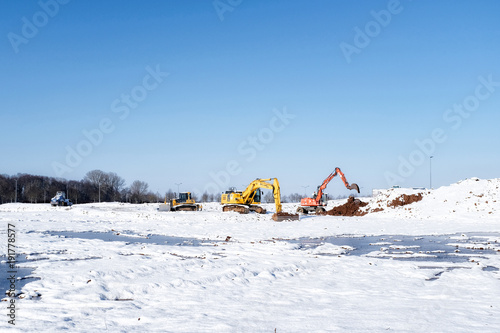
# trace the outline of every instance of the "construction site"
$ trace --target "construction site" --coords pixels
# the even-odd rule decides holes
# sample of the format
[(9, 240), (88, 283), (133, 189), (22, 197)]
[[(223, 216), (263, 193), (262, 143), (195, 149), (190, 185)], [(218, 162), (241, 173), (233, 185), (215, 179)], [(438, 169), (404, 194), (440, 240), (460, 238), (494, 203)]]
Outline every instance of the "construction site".
[[(245, 190), (232, 189), (224, 193), (220, 202), (198, 203), (183, 191), (176, 198), (160, 204), (101, 203), (73, 204), (61, 193), (56, 194), (51, 204), (31, 204), (11, 203), (0, 205), (1, 217), (9, 222), (9, 233), (19, 252), (15, 264), (17, 281), (8, 292), (27, 316), (20, 324), (27, 330), (41, 330), (45, 327), (87, 327), (90, 323), (100, 330), (115, 329), (155, 331), (159, 324), (163, 330), (176, 331), (183, 326), (187, 332), (195, 326), (226, 324), (224, 331), (239, 331), (242, 324), (253, 332), (269, 325), (288, 332), (307, 325), (309, 331), (320, 330), (331, 323), (331, 313), (338, 313), (337, 321), (355, 330), (385, 330), (388, 324), (379, 317), (391, 317), (410, 304), (419, 303), (418, 320), (411, 324), (400, 322), (394, 328), (431, 330), (445, 318), (449, 322), (461, 320), (470, 328), (478, 321), (497, 327), (499, 317), (491, 315), (500, 304), (489, 296), (497, 288), (500, 265), (500, 235), (498, 229), (500, 179), (469, 179), (433, 190), (394, 188), (381, 191), (376, 196), (329, 200), (324, 192), (331, 181), (344, 180), (344, 185), (356, 194), (358, 185), (347, 181), (337, 168), (322, 181), (318, 181), (316, 196), (302, 198), (300, 203), (280, 203), (278, 179), (272, 178), (252, 180)], [(272, 191), (275, 203), (261, 203), (261, 191)], [(311, 308), (328, 323), (312, 320), (310, 311), (303, 312), (304, 307)], [(106, 323), (90, 321), (98, 313), (106, 313)], [(61, 317), (61, 313), (72, 320), (70, 324)], [(383, 293), (385, 301), (381, 302), (378, 293)]]
[(303, 0), (175, 0), (131, 1), (3, 0), (0, 15), (2, 43), (0, 206), (0, 332), (310, 333), (383, 333), (498, 333), (500, 326), (500, 160), (498, 152), (500, 113), (500, 0), (467, 1), (359, 0), (355, 1)]

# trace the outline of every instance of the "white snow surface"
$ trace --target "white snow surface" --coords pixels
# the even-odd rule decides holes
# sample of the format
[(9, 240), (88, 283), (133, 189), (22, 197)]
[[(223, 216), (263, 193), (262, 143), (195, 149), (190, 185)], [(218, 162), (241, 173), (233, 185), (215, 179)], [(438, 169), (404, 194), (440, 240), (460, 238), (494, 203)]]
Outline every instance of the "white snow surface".
[[(157, 212), (157, 204), (138, 205), (118, 203), (84, 204), (71, 207), (52, 207), (48, 204), (0, 204), (1, 238), (0, 255), (7, 254), (7, 224), (15, 225), (17, 250), (29, 259), (18, 266), (35, 268), (31, 276), (41, 278), (25, 284), (16, 300), (16, 326), (8, 324), (7, 309), (4, 305), (0, 330), (52, 332), (58, 331), (95, 332), (360, 332), (498, 332), (500, 327), (500, 273), (493, 268), (500, 268), (500, 179), (483, 180), (474, 178), (433, 190), (425, 190), (422, 201), (398, 208), (388, 208), (386, 203), (409, 190), (393, 189), (362, 200), (368, 202), (367, 211), (382, 207), (383, 211), (356, 217), (302, 215), (299, 221), (275, 222), (270, 219), (275, 205), (264, 205), (268, 210), (267, 215), (223, 213), (219, 203), (204, 203), (202, 212)], [(401, 261), (383, 257), (382, 252), (369, 255), (349, 255), (350, 247), (321, 242), (318, 247), (302, 248), (294, 239), (349, 235), (363, 236), (382, 235), (457, 235), (449, 241), (474, 239), (474, 233), (484, 233), (489, 238), (483, 246), (493, 251), (464, 262)], [(107, 232), (134, 237), (137, 241), (108, 241), (51, 235), (54, 231), (91, 232)], [(172, 243), (154, 244), (139, 242), (149, 235), (162, 235), (204, 240), (200, 246), (180, 246)], [(402, 247), (402, 256), (426, 256), (413, 247)], [(295, 212), (298, 204), (284, 204), (284, 211)], [(392, 244), (382, 240), (376, 243), (383, 250)], [(329, 201), (329, 208), (342, 203), (346, 200)]]

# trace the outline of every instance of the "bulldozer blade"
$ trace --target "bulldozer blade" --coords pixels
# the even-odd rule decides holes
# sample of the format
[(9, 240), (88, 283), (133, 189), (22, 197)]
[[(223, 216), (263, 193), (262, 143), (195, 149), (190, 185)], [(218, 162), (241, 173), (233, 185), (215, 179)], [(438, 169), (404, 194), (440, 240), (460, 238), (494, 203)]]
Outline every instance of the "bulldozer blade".
[(359, 194), (360, 192), (360, 190), (358, 185), (354, 183), (350, 185), (349, 189), (352, 190), (356, 190)]
[(159, 211), (171, 211), (171, 207), (169, 203), (165, 204), (160, 204), (158, 208)]
[(299, 215), (297, 214), (293, 214), (281, 212), (279, 213), (274, 213), (272, 217), (273, 220), (279, 222), (284, 221), (288, 221), (299, 220)]

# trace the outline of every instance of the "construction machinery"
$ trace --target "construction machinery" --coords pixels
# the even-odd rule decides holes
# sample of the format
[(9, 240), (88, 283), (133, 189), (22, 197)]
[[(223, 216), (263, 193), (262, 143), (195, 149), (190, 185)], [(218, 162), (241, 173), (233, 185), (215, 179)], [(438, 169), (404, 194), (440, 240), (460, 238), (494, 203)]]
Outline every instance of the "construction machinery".
[(160, 204), (158, 210), (161, 211), (201, 211), (203, 206), (196, 204), (195, 200), (191, 196), (191, 192), (181, 192), (176, 199), (171, 199), (167, 201), (166, 197), (164, 204)]
[(64, 191), (58, 191), (55, 196), (51, 199), (51, 206), (72, 206), (72, 204), (69, 199), (67, 199)]
[(265, 214), (266, 210), (259, 205), (261, 202), (262, 193), (260, 188), (272, 190), (276, 208), (276, 212), (273, 216), (272, 219), (276, 221), (293, 220), (298, 220), (299, 216), (296, 214), (291, 214), (282, 212), (281, 200), (279, 183), (277, 178), (269, 178), (267, 179), (257, 179), (251, 182), (244, 191), (237, 191), (233, 187), (221, 195), (221, 202), (224, 212), (233, 211), (243, 214), (247, 214), (251, 211), (261, 214)]
[(316, 214), (325, 212), (325, 208), (327, 204), (328, 199), (327, 194), (323, 193), (327, 186), (330, 181), (337, 175), (339, 175), (347, 189), (351, 190), (355, 190), (359, 193), (359, 187), (356, 183), (350, 184), (348, 183), (345, 176), (340, 168), (336, 167), (334, 171), (326, 178), (320, 186), (318, 186), (317, 190), (311, 198), (301, 198), (301, 206), (297, 208), (297, 212), (300, 213), (306, 214), (310, 212), (315, 212)]

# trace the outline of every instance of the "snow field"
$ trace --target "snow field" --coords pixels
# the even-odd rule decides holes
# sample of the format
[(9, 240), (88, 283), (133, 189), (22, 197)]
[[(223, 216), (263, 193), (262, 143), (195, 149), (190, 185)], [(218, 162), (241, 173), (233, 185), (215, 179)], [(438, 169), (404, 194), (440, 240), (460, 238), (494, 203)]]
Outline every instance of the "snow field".
[[(380, 258), (380, 250), (364, 256), (347, 255), (349, 247), (324, 243), (316, 247), (302, 248), (290, 239), (344, 235), (433, 235), (463, 233), (449, 241), (461, 247), (471, 246), (500, 250), (497, 180), (469, 180), (432, 191), (420, 202), (359, 217), (302, 216), (300, 221), (276, 223), (270, 219), (275, 205), (267, 205), (268, 215), (222, 213), (219, 204), (204, 204), (203, 212), (156, 212), (157, 205), (137, 205), (114, 203), (76, 205), (69, 209), (47, 205), (15, 204), (0, 205), (0, 224), (12, 223), (16, 226), (18, 251), (27, 254), (29, 261), (19, 265), (37, 268), (31, 275), (41, 278), (24, 285), (22, 299), (18, 299), (17, 325), (14, 329), (4, 320), (0, 322), (0, 330), (53, 332), (60, 330), (83, 332), (111, 331), (116, 332), (274, 332), (387, 332), (497, 332), (500, 325), (500, 276), (498, 270), (486, 268), (500, 268), (500, 256), (493, 254), (475, 256), (464, 262), (405, 261)], [(111, 232), (136, 237), (138, 242), (75, 238), (50, 235), (50, 231)], [(175, 236), (204, 240), (202, 246), (186, 246), (140, 243), (141, 239), (152, 234)], [(472, 232), (487, 233), (487, 240), (478, 245)], [(284, 204), (284, 211), (294, 212), (298, 205)], [(376, 245), (381, 249), (392, 245), (382, 240)], [(419, 249), (402, 247), (400, 251), (417, 253)], [(372, 206), (381, 198), (368, 198)], [(0, 247), (1, 253), (6, 253), (5, 242)], [(345, 201), (330, 202), (331, 206)]]

